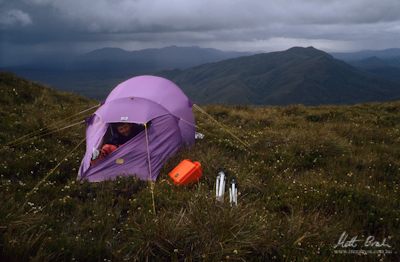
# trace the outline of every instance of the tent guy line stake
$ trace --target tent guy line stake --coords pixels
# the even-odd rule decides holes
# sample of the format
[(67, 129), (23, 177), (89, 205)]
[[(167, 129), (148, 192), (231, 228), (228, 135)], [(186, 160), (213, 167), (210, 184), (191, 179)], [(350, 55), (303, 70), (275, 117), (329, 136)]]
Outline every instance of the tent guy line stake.
[(51, 175), (53, 174), (56, 169), (60, 166), (62, 162), (70, 156), (86, 139), (86, 137), (80, 141), (68, 154), (61, 159), (55, 167), (48, 172), (46, 176), (37, 183), (32, 190), (28, 192), (25, 196), (25, 201), (21, 207), (20, 211), (22, 211), (24, 208), (27, 202), (29, 197), (33, 192), (38, 190), (40, 185)]
[(234, 134), (225, 126), (221, 123), (219, 122), (213, 117), (204, 110), (197, 105), (195, 104), (193, 104), (193, 107), (199, 111), (207, 116), (216, 123), (223, 129), (233, 137), (237, 140), (243, 145), (244, 145), (246, 149), (250, 149), (250, 145), (246, 142), (242, 140), (239, 138)]
[(36, 135), (41, 133), (43, 130), (52, 128), (53, 127), (67, 120), (69, 120), (76, 116), (91, 110), (95, 108), (97, 108), (101, 106), (101, 103), (99, 103), (99, 104), (76, 113), (72, 115), (58, 121), (54, 122), (47, 126), (41, 128), (37, 130), (33, 131), (14, 140), (6, 144), (8, 146), (15, 143), (20, 140), (24, 138)]
[(150, 154), (149, 149), (149, 143), (147, 127), (147, 123), (144, 123), (146, 139), (146, 144), (148, 161), (149, 175), (150, 188), (152, 199), (152, 203), (154, 216), (156, 213), (155, 203), (154, 192), (154, 182), (152, 179), (151, 162)]

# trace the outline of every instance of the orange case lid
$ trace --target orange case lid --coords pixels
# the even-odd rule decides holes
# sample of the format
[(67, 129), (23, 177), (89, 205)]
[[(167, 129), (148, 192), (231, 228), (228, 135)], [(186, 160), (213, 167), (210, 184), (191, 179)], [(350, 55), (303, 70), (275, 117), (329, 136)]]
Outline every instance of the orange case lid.
[(179, 185), (182, 184), (186, 184), (196, 180), (201, 177), (202, 172), (201, 168), (201, 164), (198, 162), (193, 162), (187, 159), (186, 159), (182, 161), (169, 173), (169, 175), (174, 182), (174, 183)]

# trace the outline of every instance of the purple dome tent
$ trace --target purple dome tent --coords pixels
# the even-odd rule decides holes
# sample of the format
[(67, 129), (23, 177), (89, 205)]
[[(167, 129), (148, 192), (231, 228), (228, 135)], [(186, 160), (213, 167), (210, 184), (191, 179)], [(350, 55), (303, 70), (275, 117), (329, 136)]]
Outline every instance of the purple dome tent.
[[(138, 76), (123, 82), (113, 89), (102, 106), (93, 114), (88, 123), (86, 131), (86, 152), (81, 163), (77, 179), (85, 179), (92, 182), (114, 179), (118, 176), (135, 176), (143, 180), (156, 180), (161, 168), (167, 159), (178, 151), (183, 145), (190, 145), (194, 143), (195, 131), (194, 118), (192, 110), (192, 104), (178, 86), (166, 79), (154, 76)], [(96, 165), (90, 166), (91, 157), (94, 150), (99, 149), (102, 145), (104, 137), (111, 123), (122, 122), (141, 124), (147, 123), (151, 120), (151, 126), (118, 148)]]

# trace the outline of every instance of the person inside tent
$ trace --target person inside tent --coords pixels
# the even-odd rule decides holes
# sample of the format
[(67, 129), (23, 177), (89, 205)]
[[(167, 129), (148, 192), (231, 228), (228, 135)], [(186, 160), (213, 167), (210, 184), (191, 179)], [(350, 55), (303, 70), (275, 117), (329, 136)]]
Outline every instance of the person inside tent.
[[(110, 125), (109, 132), (106, 133), (104, 140), (105, 141), (101, 148), (100, 152), (94, 152), (92, 158), (91, 165), (96, 164), (100, 160), (106, 157), (120, 146), (124, 144), (133, 138), (140, 133), (145, 129), (144, 125), (132, 123), (124, 123), (120, 122), (118, 123), (114, 123)], [(147, 128), (151, 125), (150, 121), (147, 125)]]

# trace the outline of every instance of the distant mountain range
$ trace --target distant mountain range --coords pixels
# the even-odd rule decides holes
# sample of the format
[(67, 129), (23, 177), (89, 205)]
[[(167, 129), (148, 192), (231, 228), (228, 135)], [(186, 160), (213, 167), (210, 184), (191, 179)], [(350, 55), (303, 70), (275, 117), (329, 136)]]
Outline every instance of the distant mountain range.
[(368, 58), (375, 57), (383, 59), (388, 59), (396, 57), (400, 57), (400, 48), (390, 48), (392, 49), (376, 50), (366, 50), (355, 52), (341, 52), (343, 53), (336, 52), (330, 53), (332, 56), (338, 59), (346, 61), (351, 61), (362, 60)]
[[(234, 52), (224, 52), (219, 50), (195, 47), (179, 47), (174, 46), (158, 49), (148, 49), (137, 51), (127, 51), (116, 48), (104, 48), (54, 64), (44, 62), (40, 64), (6, 69), (26, 78), (55, 86), (62, 89), (77, 92), (93, 98), (104, 99), (108, 93), (116, 84), (135, 75), (146, 74), (160, 75), (175, 81), (196, 103), (254, 104), (259, 105), (267, 104), (276, 105), (299, 103), (308, 105), (329, 104), (349, 104), (362, 102), (400, 99), (400, 68), (397, 53), (400, 49), (394, 49), (383, 51), (369, 51), (353, 53), (336, 53), (332, 55), (312, 47), (305, 48), (295, 47), (285, 51), (257, 54)], [(341, 59), (354, 58), (358, 59), (342, 61)], [(372, 57), (367, 55), (378, 55)]]
[(360, 69), (364, 70), (373, 74), (380, 77), (393, 81), (400, 82), (400, 57), (390, 58), (385, 59), (376, 57), (370, 57), (365, 59), (354, 61), (350, 61), (349, 63), (354, 66)]
[(24, 65), (0, 68), (4, 71), (10, 71), (29, 79), (33, 80), (65, 90), (77, 92), (87, 96), (100, 99), (105, 97), (109, 90), (121, 81), (134, 75), (145, 74), (162, 70), (173, 69), (183, 69), (206, 63), (220, 61), (225, 59), (252, 54), (248, 52), (228, 52), (210, 48), (169, 46), (169, 47), (154, 49), (146, 49), (135, 51), (128, 51), (118, 48), (102, 48), (82, 55), (61, 59), (55, 58)]
[(206, 63), (214, 62), (236, 57), (252, 54), (248, 52), (227, 52), (211, 48), (189, 47), (183, 47), (171, 46), (158, 49), (147, 49), (136, 51), (127, 51), (117, 48), (105, 48), (96, 50), (78, 57), (69, 65), (69, 70), (83, 70), (87, 71), (96, 70), (103, 70), (122, 71), (131, 73), (133, 72), (138, 73), (169, 69), (180, 69), (187, 68)]
[(331, 53), (334, 57), (342, 60), (362, 70), (366, 71), (375, 75), (376, 76), (390, 80), (400, 82), (400, 49), (392, 48), (394, 49), (389, 49), (373, 51), (374, 50), (356, 52), (352, 53)]
[(305, 48), (295, 47), (285, 51), (268, 53), (236, 58), (214, 63), (207, 64), (184, 70), (161, 71), (158, 75), (166, 77), (174, 81), (183, 88), (195, 102), (200, 103), (247, 104), (254, 104), (261, 105), (266, 104), (277, 105), (299, 103), (308, 105), (329, 104), (348, 104), (371, 101), (382, 101), (400, 98), (400, 84), (380, 78), (374, 75), (356, 68), (320, 50), (311, 47)]

